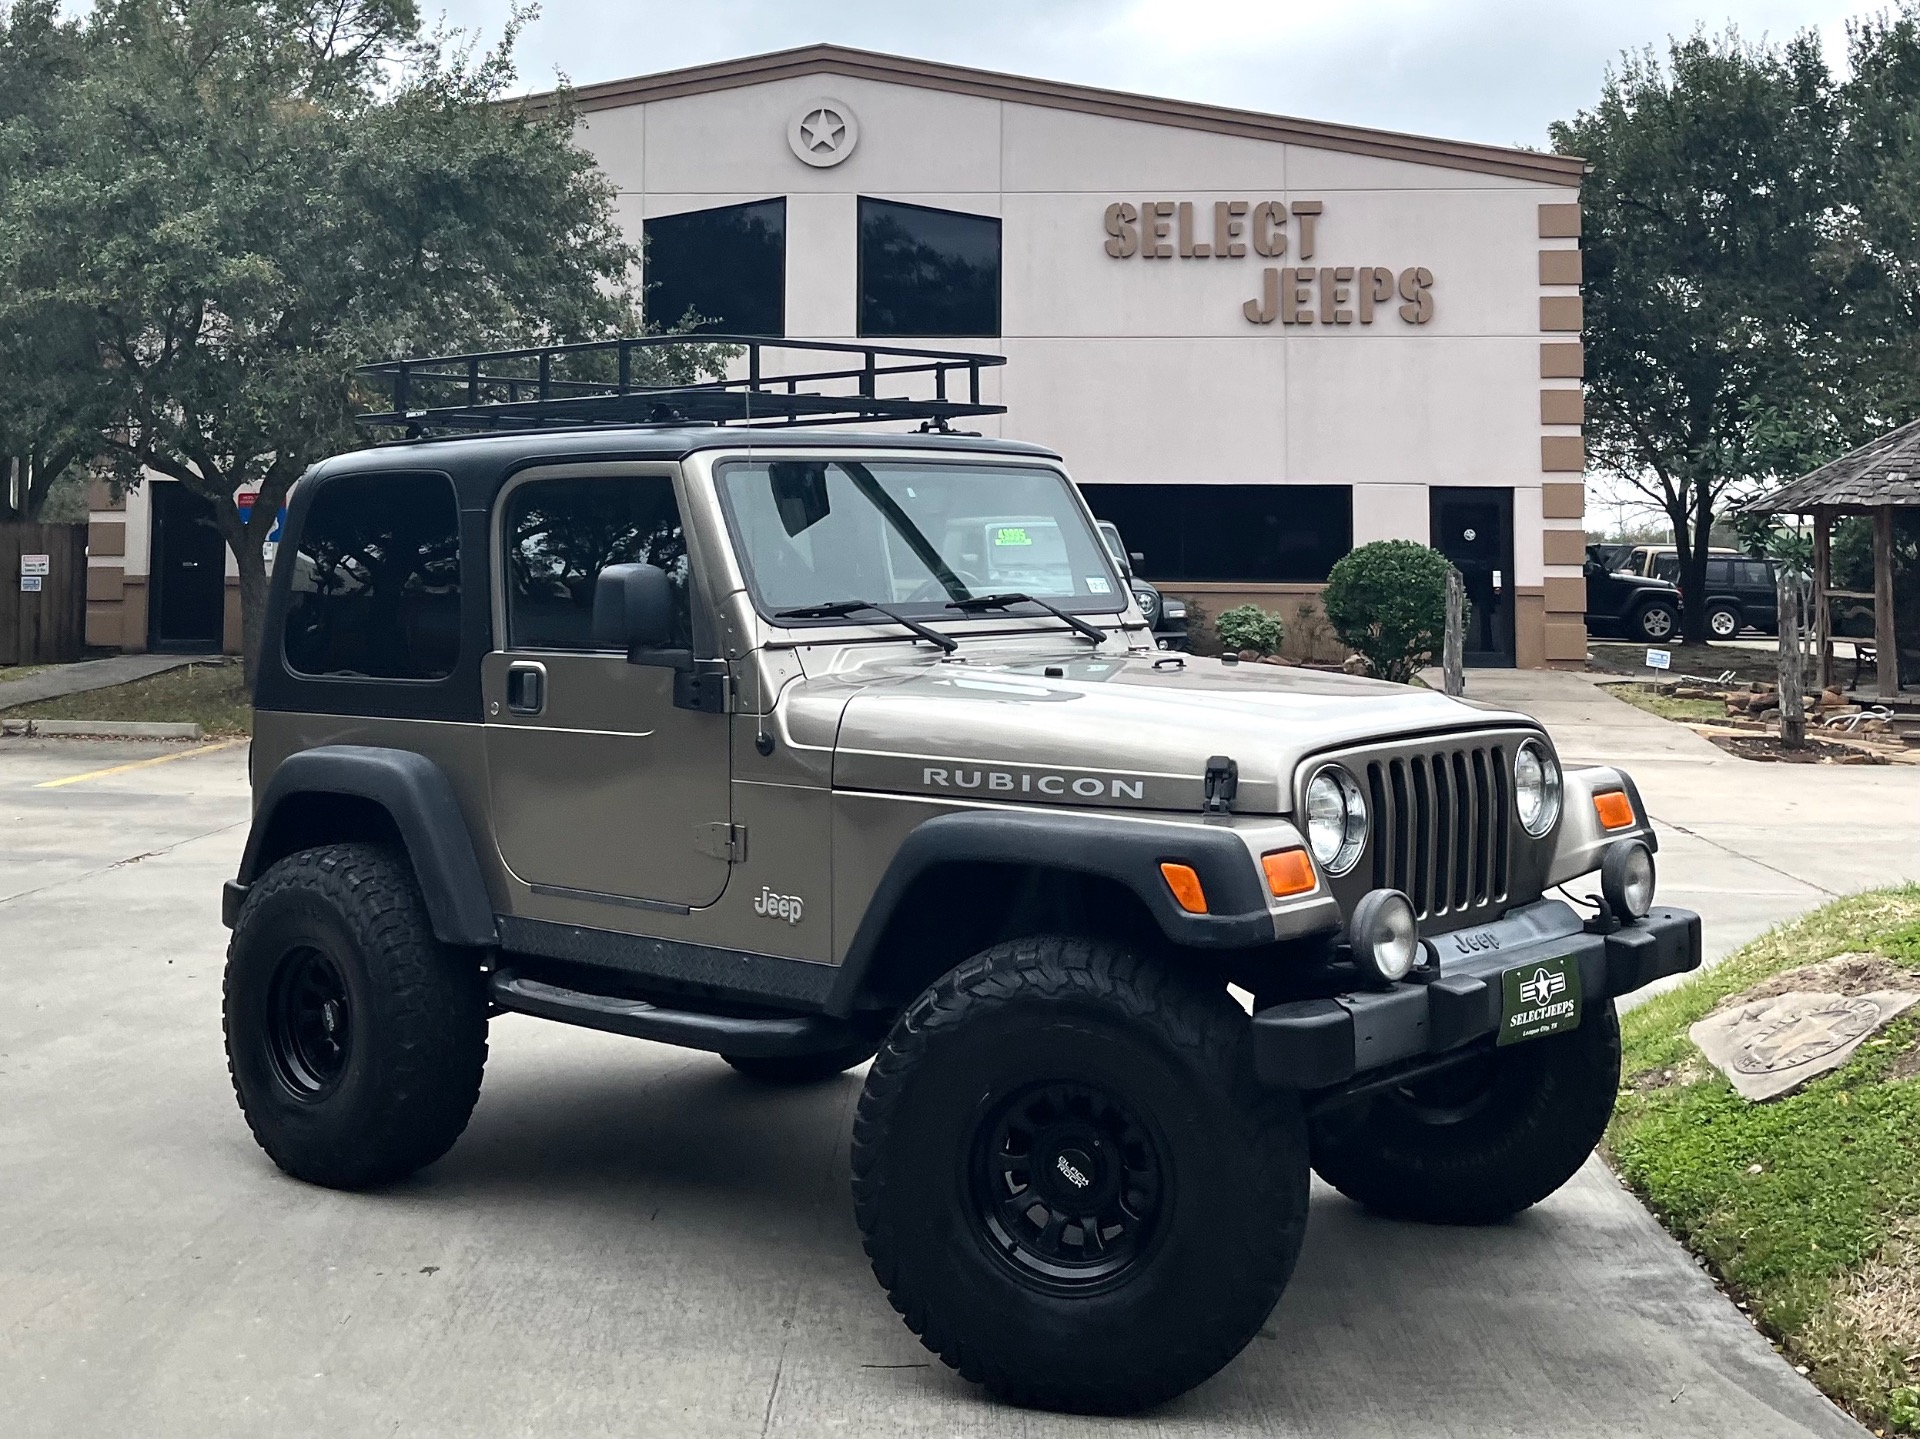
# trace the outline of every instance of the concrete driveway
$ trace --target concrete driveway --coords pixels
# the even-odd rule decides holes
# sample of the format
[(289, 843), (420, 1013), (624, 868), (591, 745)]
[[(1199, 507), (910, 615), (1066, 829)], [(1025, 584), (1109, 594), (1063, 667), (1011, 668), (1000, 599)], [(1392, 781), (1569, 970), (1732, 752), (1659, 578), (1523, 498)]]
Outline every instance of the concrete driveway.
[[(1857, 1435), (1861, 1432), (1793, 1374), (1597, 1164), (1516, 1223), (1477, 1231), (1380, 1222), (1320, 1188), (1296, 1280), (1259, 1339), (1217, 1379), (1154, 1414), (1121, 1422), (1067, 1419), (1000, 1408), (930, 1359), (888, 1308), (861, 1255), (848, 1204), (847, 1136), (858, 1076), (795, 1093), (757, 1090), (712, 1058), (508, 1016), (496, 1023), (485, 1091), (469, 1133), (444, 1162), (378, 1195), (333, 1194), (280, 1177), (253, 1145), (234, 1107), (221, 1056), (219, 882), (231, 874), (246, 830), (244, 750), (183, 752), (159, 747), (0, 740), (0, 1374), (0, 1430), (11, 1436), (497, 1435), (1236, 1435), (1390, 1436)], [(1644, 788), (1667, 828), (1667, 894), (1714, 900), (1732, 925), (1747, 903), (1794, 908), (1822, 897), (1811, 869), (1728, 853), (1736, 814), (1802, 778), (1658, 751), (1667, 735), (1580, 718), (1591, 697), (1552, 679), (1533, 703), (1570, 706), (1554, 723), (1569, 750), (1633, 743)], [(1850, 788), (1860, 771), (1818, 771)]]

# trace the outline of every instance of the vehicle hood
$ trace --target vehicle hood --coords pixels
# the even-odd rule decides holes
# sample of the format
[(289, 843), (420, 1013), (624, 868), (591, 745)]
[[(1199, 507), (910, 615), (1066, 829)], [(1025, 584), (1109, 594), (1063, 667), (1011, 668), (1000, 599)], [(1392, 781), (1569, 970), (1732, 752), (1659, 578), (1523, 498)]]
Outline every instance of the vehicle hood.
[(1224, 755), (1238, 766), (1237, 813), (1285, 813), (1291, 810), (1293, 776), (1303, 758), (1361, 743), (1519, 725), (1539, 729), (1527, 716), (1445, 696), (1435, 691), (1316, 670), (1188, 656), (1077, 651), (997, 657), (970, 648), (962, 660), (842, 650), (826, 672), (799, 680), (782, 699), (791, 725), (825, 739), (831, 725), (834, 787), (1032, 802), (1198, 811), (1209, 759)]

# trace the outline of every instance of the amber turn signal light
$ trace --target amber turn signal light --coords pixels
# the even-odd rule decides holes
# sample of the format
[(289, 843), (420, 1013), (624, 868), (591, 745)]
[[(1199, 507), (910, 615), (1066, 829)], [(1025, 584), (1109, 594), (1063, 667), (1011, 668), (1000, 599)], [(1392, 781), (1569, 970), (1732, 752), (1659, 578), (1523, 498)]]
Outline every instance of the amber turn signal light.
[(1593, 795), (1593, 803), (1596, 814), (1604, 829), (1613, 830), (1631, 826), (1636, 820), (1631, 802), (1623, 791), (1610, 791)]
[(1163, 862), (1160, 866), (1161, 872), (1172, 893), (1182, 909), (1189, 913), (1208, 914), (1208, 903), (1199, 877), (1192, 867), (1181, 863)]
[(1271, 893), (1276, 897), (1284, 898), (1312, 891), (1317, 885), (1317, 879), (1310, 857), (1304, 849), (1294, 848), (1266, 853), (1262, 858), (1262, 865)]

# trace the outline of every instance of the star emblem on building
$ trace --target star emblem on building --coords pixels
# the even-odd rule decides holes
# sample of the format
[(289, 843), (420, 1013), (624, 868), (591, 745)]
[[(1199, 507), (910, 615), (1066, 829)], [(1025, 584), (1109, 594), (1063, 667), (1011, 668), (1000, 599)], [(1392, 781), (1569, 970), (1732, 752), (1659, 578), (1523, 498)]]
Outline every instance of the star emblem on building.
[(817, 152), (830, 152), (838, 147), (846, 129), (845, 123), (839, 115), (830, 109), (821, 108), (813, 111), (801, 122), (801, 129), (809, 148)]

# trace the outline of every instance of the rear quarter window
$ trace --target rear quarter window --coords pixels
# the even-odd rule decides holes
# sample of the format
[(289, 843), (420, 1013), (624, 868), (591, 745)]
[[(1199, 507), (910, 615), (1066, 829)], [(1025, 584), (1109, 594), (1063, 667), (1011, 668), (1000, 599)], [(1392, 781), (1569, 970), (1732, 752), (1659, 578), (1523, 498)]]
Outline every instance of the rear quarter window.
[(460, 652), (460, 566), (457, 505), (451, 483), (443, 475), (351, 475), (325, 481), (313, 499), (293, 552), (283, 650), (289, 670), (312, 677), (400, 680), (438, 680), (452, 673)]

